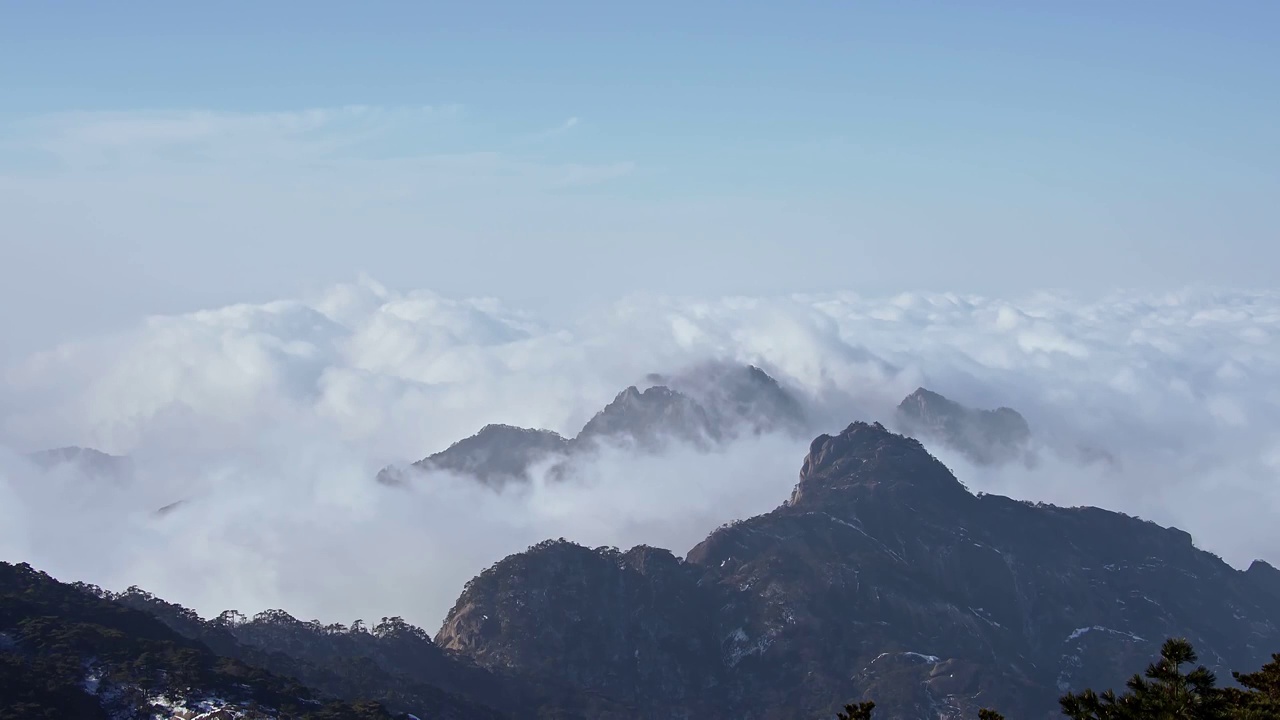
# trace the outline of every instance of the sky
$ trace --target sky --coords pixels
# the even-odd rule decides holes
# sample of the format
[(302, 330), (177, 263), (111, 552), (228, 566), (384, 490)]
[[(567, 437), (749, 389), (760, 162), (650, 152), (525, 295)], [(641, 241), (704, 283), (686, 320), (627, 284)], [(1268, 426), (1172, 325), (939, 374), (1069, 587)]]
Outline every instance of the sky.
[[(1099, 505), (1179, 527), (1238, 568), (1259, 557), (1280, 565), (1280, 414), (1280, 300), (1276, 295), (1280, 218), (1280, 4), (1191, 2), (521, 3), (280, 3), (0, 3), (0, 557), (119, 590), (133, 583), (205, 613), (278, 607), (327, 621), (400, 615), (434, 629), (464, 582), (488, 564), (550, 536), (623, 547), (642, 541), (682, 553), (719, 523), (772, 509), (791, 492), (807, 443), (768, 435), (709, 455), (684, 448), (651, 457), (604, 450), (580, 480), (498, 495), (449, 477), (397, 494), (369, 481), (383, 464), (418, 459), (495, 421), (572, 432), (630, 382), (711, 359), (759, 363), (823, 413), (830, 432), (855, 419), (888, 421), (898, 400), (920, 384), (976, 407), (1012, 406), (1025, 414), (1046, 454), (1038, 468), (984, 469), (930, 446), (969, 488), (1058, 503)], [(25, 452), (78, 444), (133, 457), (138, 475), (123, 487), (31, 468)], [(1082, 466), (1069, 452), (1083, 443), (1116, 453), (1118, 467)], [(179, 498), (189, 502), (161, 518), (153, 510)]]
[(486, 295), (564, 315), (632, 293), (711, 295), (853, 290), (876, 295), (919, 289), (1012, 296), (1049, 288), (1096, 295), (1118, 288), (1268, 287), (1276, 261), (1280, 148), (1274, 118), (1280, 115), (1280, 9), (1272, 2), (1052, 3), (993, 2), (603, 3), (281, 2), (4, 3), (0, 8), (0, 312), (10, 356), (84, 333), (125, 326), (136, 317), (310, 293), (365, 272), (396, 289), (430, 288), (451, 296)]

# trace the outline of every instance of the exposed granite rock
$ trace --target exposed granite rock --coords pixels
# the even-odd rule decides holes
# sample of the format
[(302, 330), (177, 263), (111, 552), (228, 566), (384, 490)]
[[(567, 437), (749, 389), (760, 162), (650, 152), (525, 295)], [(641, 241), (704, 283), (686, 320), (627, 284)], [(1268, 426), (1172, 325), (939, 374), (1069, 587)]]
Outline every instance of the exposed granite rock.
[(717, 597), (698, 588), (698, 575), (668, 551), (640, 546), (624, 553), (611, 548), (593, 550), (563, 541), (550, 541), (509, 559), (471, 580), (436, 639), (443, 648), (462, 652), (488, 668), (511, 668), (604, 695), (644, 710), (634, 717), (713, 717), (709, 691), (721, 681), (720, 640), (712, 623)]
[(880, 718), (974, 717), (980, 706), (995, 706), (1011, 717), (1057, 718), (1056, 698), (1066, 689), (1118, 686), (1156, 655), (1166, 636), (1188, 636), (1206, 664), (1219, 672), (1259, 667), (1280, 644), (1280, 598), (1272, 592), (1270, 565), (1240, 572), (1195, 547), (1187, 533), (1105, 510), (1032, 504), (992, 495), (973, 496), (915, 440), (891, 433), (878, 424), (855, 423), (838, 434), (813, 441), (791, 500), (770, 513), (722, 527), (689, 552), (684, 562), (647, 547), (624, 553), (549, 542), (499, 562), (468, 585), (435, 640), (494, 670), (517, 671), (636, 704), (636, 717), (828, 717), (849, 698), (875, 699)]

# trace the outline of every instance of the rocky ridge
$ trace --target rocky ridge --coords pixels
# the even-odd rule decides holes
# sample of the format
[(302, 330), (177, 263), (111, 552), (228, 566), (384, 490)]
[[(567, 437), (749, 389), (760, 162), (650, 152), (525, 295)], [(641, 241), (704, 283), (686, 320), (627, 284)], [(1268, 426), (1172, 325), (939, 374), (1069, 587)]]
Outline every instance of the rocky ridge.
[(400, 485), (410, 481), (415, 471), (444, 471), (469, 476), (496, 489), (512, 482), (526, 482), (541, 464), (553, 478), (564, 477), (574, 459), (588, 455), (605, 443), (647, 453), (658, 453), (673, 443), (684, 443), (705, 452), (743, 435), (774, 432), (805, 433), (808, 423), (802, 404), (776, 380), (758, 367), (706, 362), (670, 376), (648, 375), (649, 386), (629, 385), (586, 423), (577, 435), (569, 439), (551, 431), (496, 424), (485, 425), (479, 432), (405, 468), (392, 466), (380, 470), (377, 479), (383, 484)]
[(1096, 508), (1061, 508), (971, 493), (916, 440), (891, 433), (879, 424), (856, 423), (837, 434), (814, 439), (791, 499), (770, 513), (720, 528), (681, 559), (653, 548), (591, 550), (561, 542), (545, 543), (496, 564), (470, 583), (435, 638), (437, 643), (492, 669), (512, 669), (607, 695), (638, 708), (636, 717), (822, 717), (851, 697), (875, 699), (878, 718), (973, 717), (980, 706), (999, 706), (1009, 717), (1056, 717), (1056, 699), (1064, 690), (1121, 685), (1132, 668), (1143, 666), (1166, 636), (1187, 636), (1216, 669), (1258, 667), (1280, 643), (1280, 603), (1265, 565), (1243, 573), (1194, 546), (1189, 534)]

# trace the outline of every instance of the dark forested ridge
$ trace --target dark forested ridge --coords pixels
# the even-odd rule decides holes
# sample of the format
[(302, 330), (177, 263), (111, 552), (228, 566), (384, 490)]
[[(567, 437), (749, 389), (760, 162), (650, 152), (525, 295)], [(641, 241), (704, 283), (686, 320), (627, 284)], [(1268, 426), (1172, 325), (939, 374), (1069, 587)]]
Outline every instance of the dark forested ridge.
[(231, 611), (211, 620), (134, 587), (117, 595), (84, 583), (64, 584), (28, 566), (0, 563), (0, 718), (124, 718), (172, 708), (233, 708), (249, 717), (368, 719), (415, 716), (443, 720), (495, 720), (508, 717), (540, 717), (582, 720), (592, 717), (627, 717), (626, 709), (608, 700), (549, 682), (527, 683), (514, 672), (499, 675), (437, 648), (427, 633), (397, 618), (387, 618), (370, 628), (358, 622), (351, 627), (299, 621), (281, 610), (267, 611), (250, 618)]
[(299, 680), (334, 697), (376, 699), (389, 707), (413, 713), (421, 717), (444, 718), (558, 717), (566, 720), (596, 717), (626, 717), (626, 709), (604, 698), (594, 697), (568, 685), (524, 679), (517, 671), (495, 672), (437, 646), (427, 632), (397, 617), (385, 618), (370, 627), (359, 621), (349, 626), (298, 620), (282, 610), (270, 610), (248, 617), (230, 610), (211, 620), (204, 620), (194, 612), (133, 587), (118, 595), (88, 588), (96, 594), (149, 613), (184, 636), (200, 640), (218, 652)]
[[(591, 548), (550, 540), (502, 560), (468, 583), (435, 637), (395, 617), (349, 626), (301, 621), (281, 610), (208, 619), (135, 588), (116, 594), (89, 585), (65, 585), (24, 565), (0, 565), (0, 718), (125, 718), (141, 708), (231, 709), (223, 717), (384, 718), (407, 712), (425, 720), (687, 718), (777, 720), (875, 715), (876, 720), (995, 718), (993, 707), (1012, 719), (1114, 720), (1146, 717), (1233, 720), (1275, 718), (1280, 640), (1280, 571), (1260, 560), (1241, 572), (1196, 547), (1186, 532), (1095, 508), (1062, 508), (971, 493), (918, 442), (874, 424), (855, 423), (836, 435), (820, 435), (811, 445), (792, 496), (771, 513), (720, 527), (682, 558), (660, 548)], [(1084, 690), (1122, 686), (1131, 673), (1162, 653), (1165, 657), (1118, 695)], [(1205, 670), (1177, 670), (1193, 662), (1189, 647), (1197, 649)], [(1211, 674), (1234, 681), (1226, 690), (1206, 681)]]
[(152, 616), (57, 581), (25, 565), (0, 564), (0, 719), (15, 720), (151, 717), (151, 713), (177, 707), (212, 711), (230, 707), (257, 717), (380, 720), (395, 717), (378, 703), (350, 703), (323, 699), (296, 681), (218, 654), (200, 642), (181, 636)]

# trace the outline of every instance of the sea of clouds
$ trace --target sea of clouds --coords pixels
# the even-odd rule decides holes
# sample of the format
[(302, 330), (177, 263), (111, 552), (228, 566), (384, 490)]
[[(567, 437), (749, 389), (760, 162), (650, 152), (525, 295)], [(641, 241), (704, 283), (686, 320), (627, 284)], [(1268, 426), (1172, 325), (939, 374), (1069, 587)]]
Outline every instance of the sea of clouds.
[[(1280, 293), (1190, 291), (1157, 296), (1126, 294), (1086, 303), (1053, 294), (1006, 301), (940, 293), (866, 299), (855, 294), (713, 299), (634, 297), (560, 321), (530, 315), (491, 299), (451, 299), (426, 291), (394, 292), (365, 277), (314, 297), (146, 319), (126, 332), (68, 342), (4, 367), (0, 391), (0, 559), (28, 562), (59, 577), (120, 589), (135, 584), (208, 615), (232, 608), (250, 612), (273, 607), (326, 622), (399, 615), (434, 630), (466, 581), (488, 565), (547, 537), (563, 537), (592, 546), (649, 543), (683, 553), (717, 525), (777, 507), (793, 486), (808, 441), (780, 436), (745, 439), (710, 454), (679, 446), (657, 456), (606, 448), (569, 482), (536, 481), (498, 493), (459, 477), (434, 476), (405, 489), (373, 482), (381, 466), (423, 458), (493, 421), (572, 434), (624, 386), (712, 358), (759, 364), (799, 395), (828, 433), (856, 419), (893, 422), (893, 407), (920, 384), (973, 407), (1011, 406), (1025, 414), (1042, 449), (1036, 467), (977, 468), (947, 448), (928, 445), (970, 489), (1062, 504), (1094, 504), (1184, 528), (1204, 547), (1240, 568), (1255, 558), (1280, 559)], [(40, 471), (25, 458), (27, 452), (71, 444), (131, 457), (129, 478), (86, 477), (69, 467)], [(1117, 463), (1081, 463), (1081, 446), (1106, 450)]]

